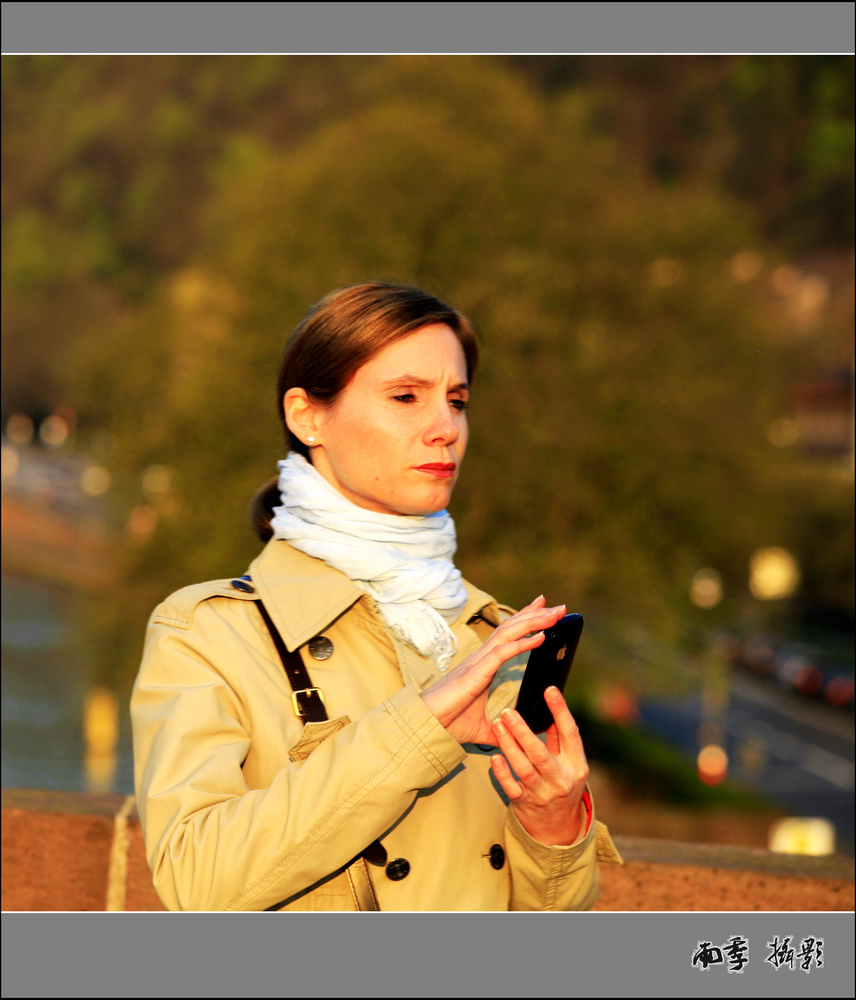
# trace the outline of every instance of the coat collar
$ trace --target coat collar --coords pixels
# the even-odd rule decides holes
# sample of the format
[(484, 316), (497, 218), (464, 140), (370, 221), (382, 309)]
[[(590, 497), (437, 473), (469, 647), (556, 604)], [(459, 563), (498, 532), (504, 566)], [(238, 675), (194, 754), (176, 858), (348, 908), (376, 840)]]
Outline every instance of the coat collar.
[[(372, 598), (345, 575), (327, 564), (298, 550), (283, 540), (271, 539), (249, 568), (252, 582), (278, 628), (288, 649), (293, 651), (321, 632), (334, 620), (361, 599), (374, 603)], [(495, 626), (500, 620), (499, 610), (492, 597), (463, 581), (467, 591), (467, 601), (456, 623), (467, 622), (477, 613)]]

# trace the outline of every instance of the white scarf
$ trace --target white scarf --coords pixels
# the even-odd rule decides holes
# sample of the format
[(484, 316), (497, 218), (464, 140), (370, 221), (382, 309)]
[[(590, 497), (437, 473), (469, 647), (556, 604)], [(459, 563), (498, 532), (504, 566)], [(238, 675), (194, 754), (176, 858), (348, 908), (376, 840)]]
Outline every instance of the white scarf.
[(456, 548), (455, 524), (446, 510), (424, 516), (390, 515), (363, 509), (345, 498), (301, 455), (291, 451), (286, 460), (278, 462), (282, 506), (275, 508), (271, 524), (275, 538), (286, 540), (295, 547), (341, 571), (376, 600), (380, 611), (393, 633), (445, 672), (458, 646), (449, 626), (458, 617), (468, 597), (460, 574), (451, 560)]

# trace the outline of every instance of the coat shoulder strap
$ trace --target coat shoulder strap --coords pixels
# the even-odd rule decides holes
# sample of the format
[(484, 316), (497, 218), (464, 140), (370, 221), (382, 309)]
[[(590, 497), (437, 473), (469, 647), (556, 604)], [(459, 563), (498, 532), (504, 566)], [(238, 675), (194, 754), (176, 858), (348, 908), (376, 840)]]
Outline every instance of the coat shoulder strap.
[(257, 599), (256, 603), (279, 656), (292, 689), (292, 704), (296, 715), (306, 722), (322, 722), (328, 719), (321, 690), (313, 685), (299, 651), (290, 652), (285, 645), (279, 632), (261, 600)]

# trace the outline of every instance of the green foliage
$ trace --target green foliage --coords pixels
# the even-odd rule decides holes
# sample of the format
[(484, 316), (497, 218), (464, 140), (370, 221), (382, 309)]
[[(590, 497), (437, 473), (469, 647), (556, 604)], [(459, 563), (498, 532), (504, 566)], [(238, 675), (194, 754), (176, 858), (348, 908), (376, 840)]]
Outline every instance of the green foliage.
[(852, 55), (782, 56), (763, 55), (699, 56), (585, 56), (509, 57), (510, 62), (550, 93), (581, 87), (596, 99), (598, 129), (618, 139), (624, 151), (662, 183), (708, 182), (752, 202), (758, 212), (763, 233), (793, 253), (804, 254), (835, 247), (846, 250), (852, 247), (854, 211), (854, 60)]

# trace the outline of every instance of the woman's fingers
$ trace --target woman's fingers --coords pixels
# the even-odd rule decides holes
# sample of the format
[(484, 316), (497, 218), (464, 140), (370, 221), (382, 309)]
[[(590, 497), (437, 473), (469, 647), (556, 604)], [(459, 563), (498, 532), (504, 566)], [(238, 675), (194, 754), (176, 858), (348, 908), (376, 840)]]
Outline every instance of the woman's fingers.
[(522, 623), (533, 620), (548, 619), (560, 611), (564, 611), (565, 606), (547, 607), (544, 597), (540, 596), (524, 608), (504, 620), (498, 628), (504, 630), (514, 629)]
[(504, 662), (541, 644), (544, 640), (543, 631), (529, 635), (525, 635), (517, 639), (508, 639), (504, 642), (495, 642), (487, 643), (463, 662), (451, 673), (447, 677), (451, 683), (458, 679), (472, 687), (474, 691), (480, 692), (485, 689)]
[[(585, 760), (584, 749), (578, 727), (570, 712), (564, 697), (557, 687), (551, 686), (545, 692), (545, 699), (555, 722), (548, 731), (548, 747), (556, 756), (560, 755), (570, 761), (581, 758)], [(551, 743), (555, 744), (556, 749), (552, 748)]]
[(547, 699), (554, 716), (554, 722), (547, 733), (546, 743), (536, 736), (516, 711), (507, 708), (494, 724), (499, 746), (518, 778), (529, 790), (536, 792), (546, 783), (560, 786), (564, 794), (572, 783), (588, 780), (588, 766), (579, 732), (561, 693), (554, 687), (547, 690)]
[[(555, 624), (564, 614), (567, 608), (563, 605), (550, 608), (531, 605), (514, 615), (504, 620), (494, 631), (485, 643), (483, 648), (488, 649), (514, 639), (518, 639), (531, 633), (538, 632)], [(543, 597), (537, 600), (543, 601)]]
[(565, 606), (559, 606), (554, 608), (529, 607), (501, 623), (477, 652), (470, 657), (461, 666), (468, 670), (474, 666), (491, 668), (494, 672), (504, 662), (541, 644), (544, 640), (543, 630), (554, 624), (564, 614)]
[(566, 605), (547, 607), (543, 597), (540, 597), (529, 605), (503, 621), (499, 627), (504, 629), (515, 628), (520, 624), (536, 620), (549, 620), (557, 616), (561, 617), (566, 611)]
[(546, 782), (555, 781), (558, 774), (558, 762), (541, 740), (532, 732), (516, 711), (506, 709), (494, 726), (498, 739), (498, 744), (518, 779), (530, 794), (538, 794)]
[(494, 754), (491, 759), (491, 767), (494, 774), (501, 787), (510, 801), (517, 801), (524, 796), (524, 790), (512, 773), (506, 758), (499, 754)]
[(544, 640), (543, 630), (551, 626), (562, 617), (566, 609), (564, 605), (546, 609), (543, 595), (537, 598), (521, 611), (505, 620), (495, 629), (478, 651), (460, 665), (466, 670), (476, 667), (496, 670), (504, 662), (541, 644)]

